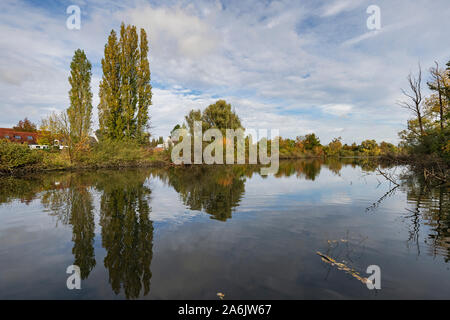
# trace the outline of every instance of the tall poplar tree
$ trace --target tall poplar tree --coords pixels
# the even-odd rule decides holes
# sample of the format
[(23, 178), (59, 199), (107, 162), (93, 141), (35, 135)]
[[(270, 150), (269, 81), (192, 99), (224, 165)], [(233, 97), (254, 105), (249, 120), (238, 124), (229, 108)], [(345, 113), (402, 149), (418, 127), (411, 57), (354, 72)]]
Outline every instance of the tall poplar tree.
[(149, 107), (151, 104), (152, 94), (150, 80), (150, 71), (148, 57), (148, 42), (146, 33), (144, 29), (140, 29), (140, 45), (138, 77), (138, 103), (137, 126), (138, 137), (142, 140), (146, 138), (144, 130), (148, 127), (149, 118), (148, 111)]
[(124, 134), (126, 138), (134, 138), (136, 133), (136, 117), (135, 115), (137, 107), (137, 87), (138, 39), (135, 26), (128, 25), (126, 28), (122, 22), (120, 33), (120, 44), (121, 50), (120, 57), (121, 79), (121, 103), (123, 111), (124, 129)]
[(112, 30), (105, 48), (105, 56), (102, 60), (103, 76), (100, 85), (100, 98), (99, 111), (100, 129), (103, 135), (111, 139), (119, 140), (125, 138), (143, 141), (145, 137), (145, 130), (148, 126), (148, 109), (151, 104), (151, 97), (150, 72), (148, 58), (148, 43), (145, 31), (141, 28), (139, 40), (135, 26), (126, 26), (122, 23), (120, 30), (120, 39), (117, 39), (116, 32)]
[(119, 57), (120, 49), (116, 33), (113, 29), (108, 37), (108, 41), (105, 46), (104, 53), (104, 58), (101, 60), (103, 73), (99, 91), (100, 102), (98, 107), (99, 111), (99, 126), (103, 136), (113, 139), (119, 139), (123, 138), (123, 125), (121, 116), (122, 112), (120, 101), (120, 88), (121, 84), (120, 73), (120, 66)]
[(89, 136), (91, 127), (92, 105), (91, 78), (92, 74), (91, 69), (91, 64), (87, 58), (83, 50), (77, 49), (74, 54), (70, 67), (71, 67), (69, 81), (71, 88), (69, 92), (70, 106), (67, 110), (67, 113), (70, 124), (70, 134), (74, 142), (78, 142)]

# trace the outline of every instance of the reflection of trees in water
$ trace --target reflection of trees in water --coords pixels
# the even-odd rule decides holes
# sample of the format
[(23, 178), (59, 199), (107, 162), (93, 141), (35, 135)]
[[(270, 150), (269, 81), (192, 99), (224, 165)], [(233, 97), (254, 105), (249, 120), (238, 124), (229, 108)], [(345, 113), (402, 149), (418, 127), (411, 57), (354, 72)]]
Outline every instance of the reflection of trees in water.
[(331, 157), (326, 159), (325, 164), (331, 172), (332, 172), (337, 175), (339, 175), (343, 165), (343, 162), (338, 158), (331, 158)]
[[(180, 195), (182, 202), (192, 210), (202, 210), (211, 215), (213, 219), (224, 221), (232, 217), (232, 213), (239, 205), (245, 191), (246, 177), (251, 177), (255, 174), (260, 174), (261, 166), (253, 165), (205, 166), (204, 165), (187, 167), (178, 167), (167, 169), (158, 169), (152, 170), (154, 174), (174, 188)], [(311, 180), (315, 180), (319, 174), (323, 165), (327, 166), (331, 170), (338, 175), (343, 165), (359, 165), (366, 162), (360, 159), (347, 159), (342, 162), (338, 159), (308, 159), (306, 160), (280, 161), (279, 169), (275, 177), (288, 177), (294, 175), (300, 179)], [(366, 169), (370, 169), (369, 165), (366, 163)], [(377, 166), (373, 166), (374, 171)]]
[(109, 281), (115, 294), (120, 293), (122, 286), (127, 299), (138, 298), (143, 288), (143, 295), (147, 295), (150, 290), (151, 271), (150, 266), (152, 258), (153, 240), (153, 223), (150, 219), (151, 208), (149, 204), (151, 191), (144, 183), (148, 176), (138, 171), (124, 173), (111, 173), (102, 177), (96, 187), (104, 191), (101, 198), (100, 217), (100, 224), (102, 228), (102, 246), (108, 251), (103, 263), (109, 272)]
[(450, 261), (450, 189), (447, 187), (439, 187), (431, 188), (415, 176), (411, 175), (407, 177), (403, 186), (407, 194), (407, 201), (411, 208), (407, 208), (408, 214), (406, 217), (410, 222), (410, 226), (408, 243), (413, 243), (416, 247), (419, 256), (420, 253), (420, 230), (422, 230), (423, 237), (429, 253), (434, 256), (443, 255), (446, 262)]
[(8, 203), (12, 201), (17, 199), (26, 204), (30, 204), (32, 200), (36, 198), (37, 193), (46, 190), (54, 188), (53, 181), (44, 175), (30, 175), (30, 176), (18, 178), (14, 177), (6, 177), (0, 178), (0, 204), (4, 203)]
[(5, 202), (24, 195), (26, 200), (35, 198), (39, 192), (42, 204), (57, 221), (65, 225), (72, 225), (72, 233), (74, 264), (79, 266), (82, 279), (86, 279), (96, 264), (94, 244), (95, 230), (93, 195), (94, 187), (102, 192), (100, 207), (100, 220), (102, 239), (102, 244), (107, 253), (104, 262), (105, 267), (109, 272), (109, 280), (113, 290), (117, 295), (123, 287), (126, 298), (139, 298), (141, 291), (145, 295), (149, 293), (151, 275), (150, 266), (152, 258), (153, 240), (153, 223), (150, 219), (150, 197), (151, 191), (144, 183), (150, 172), (145, 170), (136, 171), (128, 170), (124, 173), (105, 171), (82, 173), (70, 173), (42, 175), (33, 179), (16, 179), (0, 181), (0, 185), (6, 192), (3, 198)]
[(172, 168), (168, 170), (156, 170), (155, 174), (174, 188), (179, 193), (183, 203), (192, 210), (202, 210), (211, 215), (213, 219), (224, 221), (232, 217), (232, 212), (238, 205), (245, 191), (245, 180), (246, 174), (251, 174), (253, 170), (242, 166), (193, 166), (189, 168)]
[[(5, 203), (17, 199), (27, 203), (38, 196), (47, 210), (61, 222), (72, 226), (74, 264), (79, 265), (84, 280), (95, 266), (94, 245), (95, 228), (92, 190), (95, 188), (101, 192), (100, 219), (102, 242), (107, 254), (104, 263), (109, 273), (109, 280), (114, 291), (118, 293), (123, 289), (127, 298), (136, 298), (142, 294), (149, 294), (151, 275), (150, 266), (152, 258), (153, 224), (150, 218), (150, 189), (143, 184), (151, 171), (170, 185), (179, 193), (183, 203), (193, 210), (203, 210), (216, 220), (227, 221), (238, 206), (245, 192), (246, 178), (260, 173), (260, 166), (193, 166), (189, 168), (154, 169), (148, 170), (116, 172), (104, 171), (80, 173), (56, 173), (32, 176), (25, 178), (12, 178), (0, 179), (0, 203)], [(444, 256), (446, 261), (450, 261), (450, 193), (448, 188), (429, 188), (413, 176), (402, 185), (402, 189), (406, 192), (410, 211), (407, 216), (410, 227), (410, 234), (408, 244), (417, 247), (419, 255), (421, 240), (428, 253), (434, 256)], [(372, 171), (377, 168), (377, 164), (366, 159), (329, 159), (325, 160), (316, 159), (304, 161), (282, 161), (276, 177), (295, 176), (300, 179), (314, 180), (320, 173), (322, 164), (337, 175), (345, 165), (360, 166), (366, 171)]]
[(297, 178), (301, 179), (312, 180), (314, 181), (316, 177), (320, 172), (322, 164), (324, 163), (322, 159), (307, 159), (309, 160), (295, 161), (284, 161), (280, 162), (278, 174), (277, 172), (276, 177), (281, 177), (285, 176), (288, 177), (295, 174)]
[[(63, 183), (67, 180), (67, 176), (78, 175), (85, 176), (84, 181), (88, 176), (92, 176), (91, 182), (95, 181), (94, 177), (100, 177), (104, 174), (103, 171), (91, 173), (56, 173), (38, 174), (30, 176), (26, 178), (0, 178), (0, 204), (9, 202), (13, 200), (19, 199), (23, 202), (28, 204), (35, 198), (39, 192), (52, 190), (65, 187)], [(338, 175), (343, 166), (350, 165), (353, 167), (361, 166), (365, 171), (374, 171), (377, 167), (377, 162), (372, 159), (344, 158), (345, 159), (330, 158), (324, 159), (318, 158), (316, 159), (294, 160), (286, 160), (280, 161), (279, 170), (276, 176), (279, 177), (285, 176), (289, 177), (295, 174), (297, 178), (309, 180), (314, 180), (320, 172), (321, 166), (325, 166), (331, 171)], [(236, 173), (243, 175), (250, 178), (255, 174), (259, 175), (260, 171), (260, 167), (255, 165), (245, 165), (247, 166), (234, 165)], [(227, 171), (226, 166), (213, 166), (214, 170), (223, 171)], [(202, 166), (205, 171), (210, 172), (211, 166)], [(187, 171), (186, 176), (196, 176), (191, 173)], [(55, 181), (60, 181), (61, 185), (55, 185)], [(190, 170), (190, 168), (178, 168), (181, 170)], [(167, 174), (158, 173), (159, 176), (167, 176)], [(159, 172), (168, 171), (165, 169), (160, 169)], [(148, 174), (149, 170), (143, 170)]]
[(96, 264), (94, 248), (95, 224), (94, 220), (93, 201), (89, 186), (93, 183), (90, 175), (82, 174), (70, 174), (59, 176), (54, 182), (54, 188), (44, 192), (41, 197), (41, 203), (50, 211), (50, 215), (56, 216), (59, 221), (66, 225), (72, 225), (72, 240), (74, 244), (72, 251), (74, 258), (74, 265), (80, 266), (81, 276), (82, 279), (86, 279)]
[(279, 177), (286, 176), (288, 177), (295, 174), (297, 178), (308, 180), (314, 180), (320, 173), (322, 167), (325, 167), (335, 174), (339, 175), (343, 167), (348, 166), (352, 166), (353, 168), (360, 167), (363, 171), (372, 172), (376, 170), (379, 166), (384, 167), (375, 158), (338, 158), (330, 157), (328, 158), (322, 158), (298, 160), (280, 161), (279, 170), (276, 176)]
[[(260, 174), (261, 166), (251, 165), (207, 166), (194, 166), (187, 167), (178, 167), (167, 169), (157, 169), (153, 171), (154, 174), (174, 188), (180, 195), (182, 202), (192, 210), (202, 210), (211, 215), (211, 218), (223, 221), (232, 218), (232, 213), (238, 206), (245, 192), (246, 177), (251, 177), (255, 174)], [(314, 180), (320, 172), (324, 160), (316, 159), (296, 161), (281, 161), (279, 167), (279, 172), (274, 176), (279, 177), (295, 175), (298, 179)]]
[(280, 161), (279, 170), (276, 176), (279, 177), (286, 176), (288, 177), (295, 174), (297, 178), (314, 181), (321, 171), (322, 167), (325, 167), (335, 174), (339, 175), (344, 166), (361, 167), (362, 170), (368, 172), (372, 172), (376, 170), (380, 164), (376, 159), (370, 158), (338, 158), (331, 157), (324, 159), (322, 158), (299, 160)]
[(379, 167), (383, 168), (386, 167), (391, 167), (390, 163), (385, 165), (376, 158), (365, 157), (363, 158), (336, 158), (330, 157), (325, 160), (325, 164), (330, 170), (336, 174), (339, 174), (342, 167), (346, 166), (350, 166), (354, 168), (359, 167), (366, 172), (373, 172)]

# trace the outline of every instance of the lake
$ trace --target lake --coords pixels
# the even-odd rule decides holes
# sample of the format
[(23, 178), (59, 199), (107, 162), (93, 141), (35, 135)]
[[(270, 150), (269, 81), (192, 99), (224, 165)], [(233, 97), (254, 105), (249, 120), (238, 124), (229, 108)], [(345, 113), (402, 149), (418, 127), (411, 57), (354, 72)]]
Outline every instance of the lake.
[[(431, 188), (412, 175), (404, 175), (405, 167), (382, 167), (383, 171), (399, 177), (400, 186), (396, 187), (377, 172), (378, 162), (366, 159), (282, 161), (277, 176), (261, 176), (258, 168), (241, 166), (208, 166), (162, 169), (127, 169), (36, 174), (22, 178), (0, 178), (0, 299), (218, 299), (218, 292), (228, 299), (450, 299), (450, 193), (448, 188)], [(380, 266), (381, 289), (369, 290), (361, 278), (370, 276), (365, 270), (372, 265)], [(66, 271), (70, 265), (78, 265), (81, 276), (81, 289), (68, 290), (66, 283), (69, 276)]]

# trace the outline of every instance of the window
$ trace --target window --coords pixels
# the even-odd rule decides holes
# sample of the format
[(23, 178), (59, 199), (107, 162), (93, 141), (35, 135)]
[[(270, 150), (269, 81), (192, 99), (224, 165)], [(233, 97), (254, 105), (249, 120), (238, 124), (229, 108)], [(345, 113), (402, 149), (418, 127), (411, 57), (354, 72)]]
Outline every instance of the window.
[(16, 135), (14, 138), (17, 139), (21, 139), (21, 136)]
[(7, 139), (9, 139), (11, 137), (8, 135), (3, 136)]
[(28, 136), (27, 139), (29, 140), (33, 140), (33, 137), (32, 136)]

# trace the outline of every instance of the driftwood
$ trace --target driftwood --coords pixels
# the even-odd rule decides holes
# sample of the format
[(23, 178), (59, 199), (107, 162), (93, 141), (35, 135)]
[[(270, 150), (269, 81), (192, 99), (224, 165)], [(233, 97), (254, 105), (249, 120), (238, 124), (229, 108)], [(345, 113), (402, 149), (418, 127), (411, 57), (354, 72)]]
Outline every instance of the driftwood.
[(329, 264), (332, 266), (336, 267), (337, 269), (345, 272), (361, 282), (365, 284), (366, 284), (371, 281), (370, 280), (366, 278), (361, 276), (360, 273), (349, 267), (344, 263), (337, 262), (336, 260), (318, 251), (317, 250), (316, 254), (319, 255), (324, 262)]

